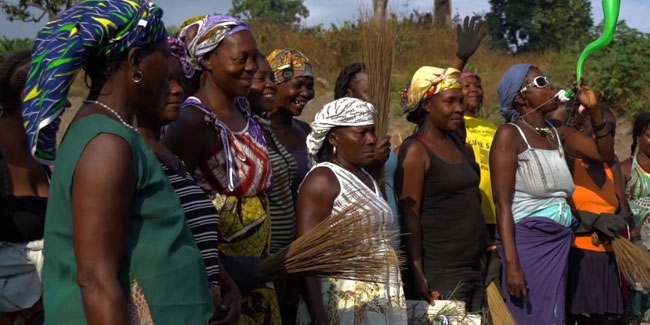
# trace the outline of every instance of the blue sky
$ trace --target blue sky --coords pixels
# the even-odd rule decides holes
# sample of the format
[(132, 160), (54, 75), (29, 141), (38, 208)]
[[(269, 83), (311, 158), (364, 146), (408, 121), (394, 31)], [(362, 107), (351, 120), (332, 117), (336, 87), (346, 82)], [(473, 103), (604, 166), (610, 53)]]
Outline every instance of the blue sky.
[[(309, 26), (320, 24), (327, 26), (331, 23), (339, 25), (345, 21), (355, 19), (358, 15), (358, 6), (359, 0), (305, 0), (305, 4), (311, 13), (304, 23)], [(167, 25), (177, 25), (187, 18), (201, 14), (217, 12), (225, 13), (230, 9), (231, 0), (154, 0), (165, 12), (165, 21)], [(623, 0), (621, 9), (620, 18), (626, 20), (630, 26), (641, 30), (650, 33), (650, 0)], [(33, 23), (11, 22), (0, 16), (0, 36), (12, 37), (34, 37), (38, 30), (44, 23), (38, 24)], [(470, 15), (474, 13), (483, 13), (489, 11), (489, 5), (487, 0), (453, 0), (453, 14), (460, 13), (461, 16)], [(398, 14), (407, 15), (413, 10), (424, 11), (431, 10), (433, 0), (406, 0), (394, 1), (390, 0), (389, 4)], [(592, 0), (592, 12), (596, 24), (602, 20), (602, 11), (601, 2), (597, 0)], [(370, 0), (365, 0), (370, 4)]]

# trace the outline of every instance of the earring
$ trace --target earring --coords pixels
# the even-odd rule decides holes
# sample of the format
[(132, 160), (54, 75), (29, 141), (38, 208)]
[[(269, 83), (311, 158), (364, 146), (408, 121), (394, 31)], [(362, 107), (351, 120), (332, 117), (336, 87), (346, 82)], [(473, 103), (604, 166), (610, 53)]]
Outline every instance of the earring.
[(139, 70), (135, 72), (132, 78), (132, 81), (135, 83), (140, 83), (143, 79), (143, 73)]
[(337, 146), (333, 146), (333, 155), (336, 155), (337, 153)]

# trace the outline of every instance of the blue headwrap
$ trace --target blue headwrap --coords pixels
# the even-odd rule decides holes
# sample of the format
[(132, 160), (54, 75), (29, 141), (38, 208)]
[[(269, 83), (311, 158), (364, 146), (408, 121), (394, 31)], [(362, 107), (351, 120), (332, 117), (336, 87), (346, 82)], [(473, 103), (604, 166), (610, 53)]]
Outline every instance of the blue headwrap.
[(514, 101), (516, 96), (522, 88), (522, 85), (528, 72), (533, 65), (525, 63), (511, 66), (504, 74), (498, 86), (497, 90), (501, 105), (500, 110), (501, 115), (505, 118), (506, 122), (510, 122), (519, 117), (519, 113), (516, 109)]
[(165, 39), (167, 35), (162, 19), (163, 11), (151, 3), (147, 4), (138, 0), (85, 0), (70, 8), (48, 23), (38, 34), (33, 48), (31, 68), (26, 82), (23, 115), (29, 145), (32, 153), (39, 162), (52, 163), (55, 158), (56, 136), (61, 115), (65, 107), (67, 94), (78, 72), (89, 60), (114, 58), (137, 46), (141, 46)]

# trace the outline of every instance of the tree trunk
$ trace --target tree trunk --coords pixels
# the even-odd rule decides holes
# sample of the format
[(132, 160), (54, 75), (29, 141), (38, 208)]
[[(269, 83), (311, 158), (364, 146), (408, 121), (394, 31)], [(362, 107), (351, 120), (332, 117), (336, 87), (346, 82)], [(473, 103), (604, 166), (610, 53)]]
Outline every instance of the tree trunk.
[(434, 0), (434, 12), (433, 19), (434, 25), (441, 26), (447, 26), (451, 24), (451, 17), (452, 7), (451, 0)]
[(379, 17), (384, 18), (386, 14), (387, 4), (388, 0), (373, 0), (374, 17)]

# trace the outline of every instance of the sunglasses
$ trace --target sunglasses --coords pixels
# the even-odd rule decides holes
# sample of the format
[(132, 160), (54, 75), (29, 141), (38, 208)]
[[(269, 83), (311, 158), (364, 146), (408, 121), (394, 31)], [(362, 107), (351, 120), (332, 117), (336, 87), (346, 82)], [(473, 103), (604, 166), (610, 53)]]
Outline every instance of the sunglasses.
[(548, 87), (550, 84), (549, 80), (548, 80), (547, 76), (538, 76), (533, 79), (533, 81), (521, 89), (519, 93), (522, 93), (530, 89), (531, 87), (542, 88)]

